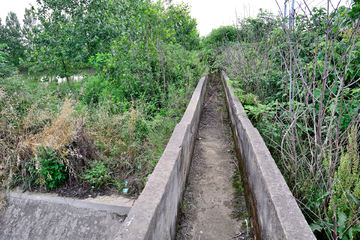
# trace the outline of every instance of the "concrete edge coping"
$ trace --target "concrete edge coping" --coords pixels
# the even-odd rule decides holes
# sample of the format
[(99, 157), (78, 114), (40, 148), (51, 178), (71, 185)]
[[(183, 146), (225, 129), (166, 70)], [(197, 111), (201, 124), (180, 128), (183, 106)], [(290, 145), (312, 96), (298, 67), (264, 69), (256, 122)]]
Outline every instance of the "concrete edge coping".
[[(230, 83), (227, 73), (223, 72), (221, 73), (224, 77), (226, 89), (225, 93), (230, 95), (227, 104), (231, 104), (233, 106), (228, 106), (233, 109), (233, 117), (239, 121), (242, 124), (247, 135), (256, 135), (249, 139), (250, 144), (253, 148), (252, 150), (257, 160), (256, 164), (265, 186), (268, 197), (274, 209), (274, 213), (278, 219), (286, 239), (316, 239), (299, 207), (298, 206), (295, 199), (270, 153), (258, 130), (254, 127), (244, 112), (244, 108), (239, 100), (235, 95)], [(270, 166), (273, 171), (270, 174), (267, 168)], [(262, 213), (257, 212), (257, 215), (261, 215)]]
[(43, 202), (58, 204), (68, 205), (73, 207), (86, 209), (90, 209), (98, 211), (106, 211), (110, 213), (115, 213), (121, 215), (127, 215), (131, 208), (134, 203), (135, 199), (129, 199), (122, 196), (99, 196), (95, 198), (79, 199), (67, 197), (60, 197), (55, 194), (43, 193), (35, 193), (23, 192), (20, 190), (15, 190), (8, 193), (7, 196), (8, 200), (15, 199), (29, 200)]
[(190, 124), (193, 118), (193, 116), (195, 112), (202, 93), (202, 91), (205, 86), (206, 89), (206, 85), (204, 85), (206, 78), (207, 80), (207, 75), (202, 77), (201, 77), (197, 86), (193, 93), (191, 100), (190, 100), (186, 110), (184, 113), (182, 118), (179, 124)]

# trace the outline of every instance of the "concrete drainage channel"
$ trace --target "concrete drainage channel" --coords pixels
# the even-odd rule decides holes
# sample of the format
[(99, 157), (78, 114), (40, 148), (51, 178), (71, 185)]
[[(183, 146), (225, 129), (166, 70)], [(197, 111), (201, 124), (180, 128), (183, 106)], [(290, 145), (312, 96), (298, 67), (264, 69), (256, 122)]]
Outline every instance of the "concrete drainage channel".
[(211, 74), (208, 79), (207, 88), (193, 155), (187, 181), (183, 199), (181, 206), (181, 216), (178, 223), (176, 240), (197, 239), (217, 239), (254, 240), (252, 219), (249, 216), (244, 190), (239, 172), (239, 166), (227, 111), (225, 98), (219, 74)]
[[(87, 202), (83, 200), (73, 200), (63, 199), (51, 196), (44, 196), (40, 199), (36, 196), (14, 193), (10, 194), (8, 210), (0, 217), (0, 239), (139, 239), (175, 239), (181, 204), (189, 171), (199, 125), (208, 80), (208, 76), (204, 76), (200, 80), (181, 122), (176, 126), (167, 146), (154, 171), (151, 175), (143, 191), (135, 203), (115, 203), (116, 199), (109, 199), (98, 202)], [(243, 107), (232, 91), (225, 73), (223, 71), (221, 78), (224, 89), (228, 111), (235, 142), (235, 148), (240, 161), (252, 217), (255, 221), (254, 226), (255, 239), (315, 239), (313, 234), (260, 135), (250, 122), (243, 111)], [(26, 228), (27, 225), (32, 225), (37, 222), (46, 229)], [(19, 204), (23, 204), (23, 208), (15, 208)], [(38, 206), (41, 199), (41, 207)]]
[[(254, 229), (256, 239), (274, 239), (305, 240), (316, 239), (301, 212), (284, 179), (265, 145), (264, 141), (248, 119), (240, 102), (235, 96), (229, 85), (227, 75), (222, 71), (221, 80), (223, 85), (237, 152), (239, 156), (250, 206), (251, 214), (255, 220)], [(142, 193), (130, 211), (118, 233), (116, 239), (174, 239), (176, 234), (177, 222), (180, 212), (180, 206), (190, 165), (203, 105), (208, 76), (201, 78), (187, 109), (181, 121), (176, 127), (170, 140), (162, 156)]]

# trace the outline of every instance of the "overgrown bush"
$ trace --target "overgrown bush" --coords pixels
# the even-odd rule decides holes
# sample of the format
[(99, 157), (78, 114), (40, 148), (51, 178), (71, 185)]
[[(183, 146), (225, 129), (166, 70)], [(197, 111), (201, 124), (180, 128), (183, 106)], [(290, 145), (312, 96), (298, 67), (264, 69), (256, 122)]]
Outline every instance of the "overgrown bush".
[(67, 177), (65, 164), (60, 160), (59, 160), (57, 155), (55, 151), (47, 149), (40, 147), (40, 149), (35, 156), (35, 158), (30, 160), (26, 167), (31, 175), (31, 179), (34, 180), (35, 184), (38, 184), (45, 187), (47, 189), (52, 189), (61, 186), (65, 181)]
[(111, 173), (106, 166), (104, 162), (95, 161), (95, 162), (91, 164), (91, 168), (90, 169), (86, 169), (84, 174), (83, 175), (84, 180), (88, 182), (91, 185), (98, 187), (100, 187), (107, 184), (111, 184)]

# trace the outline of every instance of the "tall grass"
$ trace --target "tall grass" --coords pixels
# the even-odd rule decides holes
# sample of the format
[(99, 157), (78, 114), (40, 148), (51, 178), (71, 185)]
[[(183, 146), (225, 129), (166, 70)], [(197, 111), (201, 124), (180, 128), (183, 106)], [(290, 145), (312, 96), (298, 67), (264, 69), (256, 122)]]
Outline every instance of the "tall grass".
[[(145, 184), (145, 179), (153, 170), (165, 147), (173, 129), (182, 116), (196, 83), (195, 80), (181, 87), (175, 86), (168, 86), (168, 105), (155, 113), (149, 110), (149, 105), (138, 100), (128, 103), (114, 101), (111, 95), (101, 95), (101, 91), (96, 91), (98, 99), (94, 102), (94, 98), (88, 95), (87, 88), (91, 88), (101, 81), (99, 77), (88, 78), (76, 83), (67, 83), (61, 84), (51, 83), (45, 88), (23, 77), (19, 76), (0, 80), (0, 136), (0, 181), (2, 188), (11, 188), (15, 186), (20, 186), (25, 189), (43, 188), (52, 189), (64, 185), (113, 189), (121, 192), (126, 185), (131, 195), (140, 193)], [(57, 171), (61, 166), (65, 166), (66, 171), (62, 172)]]

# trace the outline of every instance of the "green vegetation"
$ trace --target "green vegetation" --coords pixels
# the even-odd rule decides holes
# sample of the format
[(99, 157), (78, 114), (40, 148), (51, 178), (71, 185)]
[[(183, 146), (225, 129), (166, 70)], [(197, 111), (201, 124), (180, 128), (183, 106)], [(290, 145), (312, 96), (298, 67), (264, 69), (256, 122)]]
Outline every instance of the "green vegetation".
[[(129, 194), (137, 195), (142, 191), (146, 178), (154, 169), (175, 126), (180, 120), (198, 80), (205, 73), (206, 65), (200, 61), (199, 47), (200, 39), (196, 27), (196, 20), (190, 17), (188, 4), (177, 5), (147, 0), (137, 1), (115, 0), (37, 0), (38, 6), (26, 11), (23, 27), (19, 25), (15, 14), (10, 13), (4, 26), (0, 24), (0, 181), (3, 188), (19, 186), (25, 189), (54, 189), (66, 186), (70, 187), (79, 186), (93, 190), (100, 189), (112, 189), (121, 192), (126, 185)], [(92, 73), (79, 81), (70, 81), (70, 77), (76, 74), (83, 75), (84, 68)], [(29, 71), (38, 81), (31, 80), (27, 75), (16, 75), (16, 68)], [(51, 81), (55, 76), (68, 80), (63, 83)]]
[(25, 180), (30, 180), (29, 185), (30, 187), (35, 181), (35, 184), (39, 184), (43, 186), (47, 189), (51, 189), (61, 185), (65, 182), (66, 178), (65, 164), (59, 160), (55, 151), (51, 149), (44, 149), (46, 148), (38, 150), (38, 156), (37, 156), (29, 162), (26, 163), (26, 167), (29, 171), (31, 176)]
[[(175, 126), (182, 116), (196, 83), (206, 68), (226, 70), (249, 117), (259, 130), (310, 225), (319, 239), (356, 239), (360, 237), (359, 129), (360, 125), (360, 73), (359, 0), (354, 0), (351, 8), (339, 7), (331, 12), (324, 9), (314, 9), (310, 12), (297, 15), (292, 26), (289, 19), (280, 19), (262, 10), (256, 18), (239, 19), (236, 26), (227, 26), (216, 29), (206, 38), (201, 39), (196, 29), (196, 20), (190, 17), (188, 5), (146, 0), (135, 1), (119, 0), (37, 0), (38, 5), (26, 10), (22, 26), (14, 13), (9, 13), (3, 25), (0, 18), (0, 181), (2, 188), (20, 186), (26, 189), (40, 188), (49, 190), (67, 186), (82, 186), (89, 189), (114, 189), (122, 192), (125, 186), (131, 194), (139, 194), (144, 186), (146, 177), (152, 172)], [(83, 73), (85, 69), (92, 73), (80, 81), (70, 81), (70, 77)], [(18, 75), (18, 69), (34, 75), (38, 82), (25, 75)], [(66, 79), (65, 83), (50, 81), (55, 77)], [(190, 206), (183, 205), (184, 212)]]
[(7, 45), (5, 44), (0, 44), (0, 77), (2, 77), (2, 78), (11, 76), (16, 75), (17, 72), (15, 66), (14, 68), (11, 64), (10, 65), (8, 60), (9, 54), (3, 51), (4, 47), (5, 49)]
[[(218, 55), (214, 56), (213, 67), (224, 70), (230, 75), (231, 82), (249, 117), (262, 135), (298, 203), (318, 239), (360, 239), (360, 234), (359, 147), (360, 135), (360, 54), (359, 20), (360, 2), (355, 0), (351, 8), (340, 7), (328, 13), (326, 9), (314, 9), (308, 14), (304, 13), (297, 15), (292, 26), (289, 19), (281, 19), (265, 11), (261, 11), (256, 18), (240, 19), (237, 23), (236, 40), (226, 34), (225, 28), (215, 30), (202, 42), (208, 42), (207, 48), (213, 48)], [(219, 34), (226, 37), (218, 38)]]
[(88, 182), (90, 184), (97, 187), (100, 187), (107, 184), (111, 184), (111, 173), (107, 167), (106, 168), (105, 162), (100, 161), (96, 161), (91, 164), (91, 168), (85, 170), (85, 174), (83, 176), (84, 180)]

